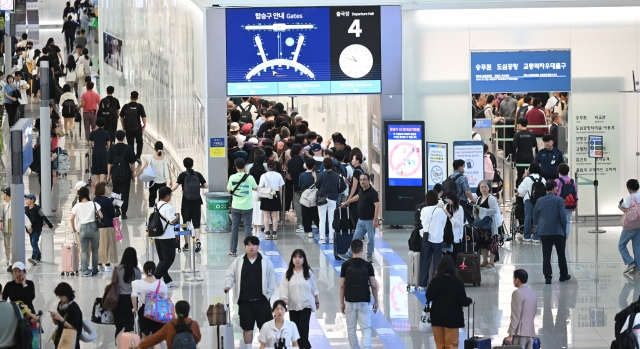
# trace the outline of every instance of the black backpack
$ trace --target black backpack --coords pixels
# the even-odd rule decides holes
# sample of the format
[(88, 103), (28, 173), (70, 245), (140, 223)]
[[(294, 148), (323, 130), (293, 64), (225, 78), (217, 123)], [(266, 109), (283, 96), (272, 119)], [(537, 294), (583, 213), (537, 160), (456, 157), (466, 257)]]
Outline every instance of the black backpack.
[(350, 290), (351, 295), (357, 295), (360, 288), (369, 287), (369, 275), (367, 267), (368, 262), (361, 260), (359, 261), (355, 260), (351, 260), (350, 263), (351, 265), (347, 268), (345, 282), (347, 287), (345, 287), (345, 293)]
[(533, 205), (535, 205), (536, 204), (538, 199), (546, 195), (546, 189), (545, 185), (542, 181), (542, 177), (538, 177), (537, 181), (533, 176), (529, 176), (529, 177), (533, 182), (532, 186), (532, 190), (530, 194), (530, 200)]
[(31, 349), (32, 347), (33, 335), (31, 329), (31, 324), (29, 319), (23, 317), (20, 310), (18, 305), (12, 302), (11, 302), (15, 315), (18, 319), (18, 324), (16, 329), (15, 338), (15, 349)]
[[(338, 191), (339, 193), (343, 193), (347, 188), (347, 184), (345, 180), (343, 175), (337, 172), (335, 172), (338, 176)], [(335, 170), (335, 167), (334, 168)]]
[(459, 193), (457, 193), (457, 187), (456, 183), (457, 179), (464, 175), (465, 174), (457, 174), (456, 176), (452, 177), (451, 176), (442, 182), (443, 189), (445, 190), (445, 193), (450, 190), (451, 190), (455, 191), (459, 196)]
[(77, 107), (75, 103), (72, 99), (66, 99), (62, 104), (62, 116), (66, 118), (74, 117), (76, 112), (77, 112)]
[(559, 179), (562, 184), (560, 195), (563, 198), (566, 209), (575, 209), (577, 206), (577, 198), (576, 200), (577, 195), (574, 184), (574, 180), (571, 178), (569, 183), (565, 183), (565, 182), (560, 176)]
[(122, 154), (118, 154), (116, 148), (114, 147), (115, 158), (112, 166), (111, 173), (112, 178), (116, 182), (124, 182), (130, 179), (129, 176), (129, 171), (127, 171), (128, 165), (125, 160), (125, 155), (127, 150), (126, 147)]
[(185, 170), (186, 176), (183, 186), (183, 195), (184, 199), (192, 201), (200, 199), (200, 181), (197, 172), (193, 171), (193, 175), (186, 171)]
[(485, 111), (488, 107), (487, 107), (477, 110), (473, 116), (474, 119), (481, 119), (486, 118)]
[[(194, 338), (191, 330), (191, 326), (193, 322), (186, 325), (189, 329), (177, 332), (173, 339), (172, 344), (172, 348), (181, 349), (196, 349), (197, 345)], [(174, 327), (175, 329), (175, 324)]]
[(249, 103), (246, 109), (244, 109), (241, 105), (237, 106), (241, 109), (241, 121), (245, 123), (245, 124), (249, 123), (253, 123), (253, 115), (251, 112), (252, 107), (253, 105)]
[(129, 105), (124, 111), (124, 127), (126, 131), (137, 131), (140, 127), (140, 122), (137, 107)]
[[(523, 104), (517, 111), (517, 118), (518, 120), (522, 118), (526, 118), (526, 114), (528, 111), (528, 106), (524, 106)], [(517, 124), (517, 119), (516, 122)]]
[[(162, 216), (159, 212), (159, 208), (155, 204), (153, 213), (149, 217), (147, 229), (150, 237), (158, 237), (163, 235), (167, 226), (170, 222)], [(159, 207), (162, 208), (166, 203)], [(167, 224), (163, 224), (164, 221)]]
[[(97, 114), (97, 117), (103, 117), (107, 125), (112, 125), (114, 121), (116, 121), (117, 117), (116, 110), (112, 108), (111, 109), (110, 102), (107, 98), (105, 98), (101, 100)], [(112, 142), (115, 140), (111, 140)]]
[[(640, 310), (640, 299), (637, 301), (632, 303), (614, 316), (614, 335), (616, 339), (612, 342), (611, 347), (613, 349), (637, 349), (637, 340), (632, 330), (635, 318)], [(627, 329), (624, 333), (621, 333), (622, 327), (626, 321), (629, 317), (629, 321)]]

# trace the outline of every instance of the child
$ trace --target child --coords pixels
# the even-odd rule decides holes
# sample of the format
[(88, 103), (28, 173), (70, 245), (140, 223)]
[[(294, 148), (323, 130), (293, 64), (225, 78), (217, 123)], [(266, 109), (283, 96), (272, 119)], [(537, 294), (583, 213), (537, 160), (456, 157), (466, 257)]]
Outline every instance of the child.
[(33, 337), (32, 342), (32, 348), (35, 349), (39, 348), (39, 340), (40, 336), (38, 323), (39, 319), (35, 314), (30, 313), (28, 306), (21, 301), (15, 301), (16, 305), (20, 308), (23, 318), (29, 318), (31, 325), (30, 327), (32, 332)]
[(41, 262), (41, 253), (39, 247), (38, 247), (40, 236), (42, 232), (43, 223), (46, 223), (49, 228), (53, 231), (53, 225), (50, 221), (44, 214), (41, 208), (35, 204), (36, 198), (35, 194), (25, 194), (25, 213), (29, 219), (32, 227), (27, 230), (33, 251), (32, 252), (32, 257), (28, 260), (32, 265), (36, 265)]

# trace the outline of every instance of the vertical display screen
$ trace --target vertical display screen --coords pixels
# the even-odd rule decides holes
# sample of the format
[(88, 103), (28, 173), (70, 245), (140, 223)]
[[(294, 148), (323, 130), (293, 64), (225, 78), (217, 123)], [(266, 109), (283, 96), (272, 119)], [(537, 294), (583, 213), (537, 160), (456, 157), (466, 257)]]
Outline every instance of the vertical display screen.
[(422, 125), (418, 124), (393, 124), (389, 123), (387, 127), (388, 175), (388, 186), (421, 186), (424, 184), (423, 175), (423, 161), (424, 157), (423, 140), (422, 136), (423, 132)]

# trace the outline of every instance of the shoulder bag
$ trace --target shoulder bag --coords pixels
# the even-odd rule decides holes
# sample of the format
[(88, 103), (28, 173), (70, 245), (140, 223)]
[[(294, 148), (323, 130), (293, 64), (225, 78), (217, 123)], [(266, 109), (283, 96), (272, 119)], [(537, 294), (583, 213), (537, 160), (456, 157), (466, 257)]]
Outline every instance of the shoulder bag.
[(439, 208), (436, 206), (432, 212), (431, 218), (429, 222), (429, 224), (426, 231), (423, 234), (422, 239), (424, 242), (428, 242), (429, 233), (430, 225), (434, 218), (435, 210)]
[(112, 311), (117, 308), (119, 297), (119, 290), (118, 283), (117, 268), (114, 268), (112, 275), (111, 283), (105, 287), (104, 295), (103, 295), (101, 304), (102, 308), (107, 310)]
[(265, 173), (262, 177), (266, 179), (267, 185), (268, 186), (261, 186), (258, 190), (258, 194), (260, 198), (265, 198), (269, 199), (272, 198), (275, 193), (275, 192), (272, 188), (268, 177)]
[(104, 224), (103, 219), (98, 213), (98, 210), (96, 204), (95, 206), (95, 202), (92, 202), (94, 206), (94, 212), (95, 222), (98, 228), (104, 228)]
[(172, 321), (173, 317), (174, 306), (170, 298), (164, 296), (164, 295), (159, 293), (160, 286), (162, 281), (158, 279), (158, 285), (155, 292), (150, 292), (146, 295), (144, 317), (154, 321), (162, 323), (167, 323)]
[(314, 207), (316, 206), (317, 194), (318, 189), (316, 189), (315, 184), (312, 184), (311, 186), (303, 191), (300, 198), (300, 204), (306, 207)]

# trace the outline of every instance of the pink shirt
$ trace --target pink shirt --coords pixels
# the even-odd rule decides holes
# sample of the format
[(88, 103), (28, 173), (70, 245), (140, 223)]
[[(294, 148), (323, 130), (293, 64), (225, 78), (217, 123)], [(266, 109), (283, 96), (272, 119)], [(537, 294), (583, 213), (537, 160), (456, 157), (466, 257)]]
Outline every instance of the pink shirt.
[(88, 91), (82, 94), (82, 99), (81, 99), (84, 104), (84, 112), (95, 112), (97, 111), (97, 107), (100, 102), (100, 97), (97, 93), (92, 90), (88, 90)]

